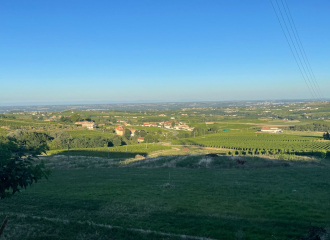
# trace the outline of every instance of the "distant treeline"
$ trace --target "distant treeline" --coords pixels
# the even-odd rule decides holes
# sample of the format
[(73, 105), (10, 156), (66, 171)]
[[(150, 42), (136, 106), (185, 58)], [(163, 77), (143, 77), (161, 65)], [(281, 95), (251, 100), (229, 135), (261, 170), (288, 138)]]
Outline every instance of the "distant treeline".
[(289, 129), (295, 131), (314, 131), (325, 132), (330, 131), (330, 126), (325, 124), (315, 123), (311, 123), (313, 124), (302, 125), (290, 126)]
[(39, 146), (46, 146), (46, 150), (52, 150), (78, 148), (90, 148), (109, 147), (113, 147), (138, 143), (137, 139), (140, 137), (144, 137), (144, 143), (156, 143), (165, 140), (165, 137), (160, 129), (159, 132), (149, 133), (143, 130), (139, 131), (140, 132), (136, 131), (133, 137), (130, 136), (130, 132), (126, 128), (124, 136), (110, 135), (107, 137), (98, 136), (88, 137), (85, 136), (73, 137), (67, 132), (63, 131), (58, 131), (49, 133), (36, 132), (19, 129), (6, 135), (6, 138), (17, 143), (18, 145), (23, 146), (28, 150), (31, 149), (35, 149)]
[(57, 149), (80, 148), (88, 148), (105, 147), (120, 146), (126, 144), (125, 139), (118, 136), (115, 136), (107, 138), (99, 136), (91, 137), (73, 137), (68, 133), (63, 131), (53, 132), (49, 134), (45, 133), (35, 132), (28, 131), (19, 129), (11, 133), (7, 134), (7, 138), (11, 140), (16, 142), (20, 146), (24, 146), (27, 150), (39, 148), (37, 147), (42, 146), (46, 146), (47, 149)]
[(6, 114), (7, 115), (3, 114), (0, 114), (0, 119), (7, 119), (5, 118), (10, 119), (16, 119), (16, 117), (15, 116)]

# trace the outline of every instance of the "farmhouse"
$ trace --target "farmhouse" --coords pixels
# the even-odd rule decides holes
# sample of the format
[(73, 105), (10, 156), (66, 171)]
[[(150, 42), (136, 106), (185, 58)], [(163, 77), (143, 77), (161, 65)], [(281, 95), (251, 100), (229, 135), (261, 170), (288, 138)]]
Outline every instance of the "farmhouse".
[(122, 136), (124, 135), (124, 128), (121, 126), (117, 126), (116, 128), (115, 126), (115, 131), (117, 135)]
[(259, 131), (267, 133), (279, 133), (283, 132), (283, 130), (278, 128), (263, 128)]
[(137, 139), (138, 143), (144, 142), (144, 137), (140, 137)]
[(94, 122), (88, 121), (81, 121), (79, 122), (75, 122), (75, 124), (80, 125), (83, 127), (85, 127), (89, 130), (94, 130), (92, 129), (96, 128), (96, 126)]

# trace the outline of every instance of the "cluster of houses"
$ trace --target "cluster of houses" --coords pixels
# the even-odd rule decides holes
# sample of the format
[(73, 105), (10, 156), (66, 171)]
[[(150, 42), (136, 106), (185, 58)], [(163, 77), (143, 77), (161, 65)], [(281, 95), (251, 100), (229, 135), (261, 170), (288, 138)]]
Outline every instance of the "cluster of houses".
[[(57, 118), (54, 114), (53, 116), (47, 119), (44, 119), (44, 121), (46, 121), (51, 122), (56, 121)], [(58, 118), (61, 118), (61, 116), (60, 114)]]
[[(125, 131), (125, 130), (122, 126), (118, 126), (114, 128), (115, 131), (117, 135), (122, 136), (124, 135)], [(131, 137), (134, 137), (136, 131), (140, 131), (137, 129), (131, 128), (127, 129), (130, 131)], [(137, 142), (138, 140), (138, 143), (144, 142), (144, 137), (138, 137)]]
[[(125, 131), (125, 130), (122, 126), (118, 126), (114, 128), (115, 131), (117, 135), (122, 136), (124, 135)], [(136, 131), (138, 131), (138, 129), (131, 128), (127, 129), (129, 130), (131, 134), (131, 138), (132, 137), (134, 136)]]
[[(158, 123), (152, 122), (144, 123), (139, 126), (150, 127), (156, 127), (170, 129), (181, 130), (192, 131), (195, 129), (192, 127), (190, 127), (184, 123), (180, 122), (175, 122), (174, 124), (169, 121), (165, 121), (167, 122), (162, 122)], [(131, 125), (125, 122), (126, 121), (118, 120), (118, 123), (120, 123), (123, 125), (116, 126), (114, 129), (116, 134), (120, 136), (124, 136), (125, 132), (125, 128), (123, 127), (127, 127)], [(88, 130), (92, 130), (96, 128), (96, 124), (94, 122), (90, 121), (80, 121), (74, 123), (83, 127), (87, 128)], [(127, 128), (130, 132), (130, 136), (134, 138), (135, 132), (140, 130), (132, 128)], [(137, 141), (140, 143), (144, 142), (144, 137), (138, 137)], [(106, 127), (107, 129), (111, 129), (111, 127)]]
[(184, 123), (180, 122), (175, 122), (174, 126), (172, 126), (172, 122), (168, 121), (164, 122), (157, 123), (153, 122), (145, 123), (141, 126), (148, 127), (157, 127), (161, 128), (163, 127), (167, 129), (184, 130), (189, 131), (193, 131), (194, 129), (194, 127), (190, 127)]

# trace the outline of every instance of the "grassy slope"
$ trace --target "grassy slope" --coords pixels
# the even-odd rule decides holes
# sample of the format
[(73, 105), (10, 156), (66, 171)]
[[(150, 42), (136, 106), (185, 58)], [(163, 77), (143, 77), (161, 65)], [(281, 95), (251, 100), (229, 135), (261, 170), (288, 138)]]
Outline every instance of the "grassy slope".
[[(329, 168), (321, 164), (301, 165), (297, 164), (290, 167), (285, 167), (237, 169), (221, 169), (153, 168), (94, 168), (63, 170), (55, 170), (49, 181), (43, 181), (10, 199), (1, 200), (0, 211), (6, 213), (14, 213), (72, 220), (71, 224), (50, 223), (46, 220), (39, 220), (31, 219), (25, 222), (15, 216), (10, 223), (12, 228), (20, 228), (20, 233), (28, 231), (29, 224), (35, 228), (29, 232), (38, 232), (38, 236), (28, 239), (42, 239), (53, 234), (59, 239), (82, 239), (81, 235), (91, 239), (110, 237), (114, 239), (141, 239), (145, 236), (127, 231), (118, 233), (77, 224), (74, 221), (89, 221), (126, 227), (149, 229), (159, 231), (200, 236), (206, 236), (219, 239), (236, 239), (235, 234), (243, 230), (246, 239), (295, 239), (306, 234), (310, 220), (316, 226), (327, 226), (330, 222), (330, 181)], [(163, 185), (169, 181), (169, 171), (174, 188), (164, 188)], [(144, 239), (159, 239), (157, 235), (149, 235)], [(13, 234), (10, 239), (22, 239)], [(48, 230), (39, 232), (39, 226)], [(175, 239), (170, 237), (166, 239)]]

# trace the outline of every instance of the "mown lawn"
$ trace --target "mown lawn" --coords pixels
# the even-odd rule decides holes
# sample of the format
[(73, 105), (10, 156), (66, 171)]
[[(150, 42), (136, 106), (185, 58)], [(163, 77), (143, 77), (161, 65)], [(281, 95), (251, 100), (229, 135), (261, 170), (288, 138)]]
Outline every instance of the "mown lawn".
[[(163, 236), (155, 233), (151, 234), (137, 232), (133, 229), (146, 229), (169, 233), (182, 234), (219, 239), (239, 239), (242, 235), (246, 239), (296, 239), (307, 234), (310, 221), (315, 226), (325, 227), (330, 225), (330, 177), (328, 164), (295, 164), (287, 167), (233, 168), (214, 169), (210, 168), (149, 168), (139, 167), (91, 168), (64, 170), (54, 169), (50, 181), (42, 181), (10, 199), (1, 200), (0, 210), (2, 219), (7, 214), (12, 216), (3, 239), (180, 239), (180, 237)], [(107, 224), (124, 227), (121, 229), (109, 229), (86, 224), (90, 221), (99, 224)], [(46, 217), (53, 220), (36, 219), (35, 216)], [(62, 222), (70, 219), (69, 223)], [(166, 187), (169, 182), (171, 187)]]

